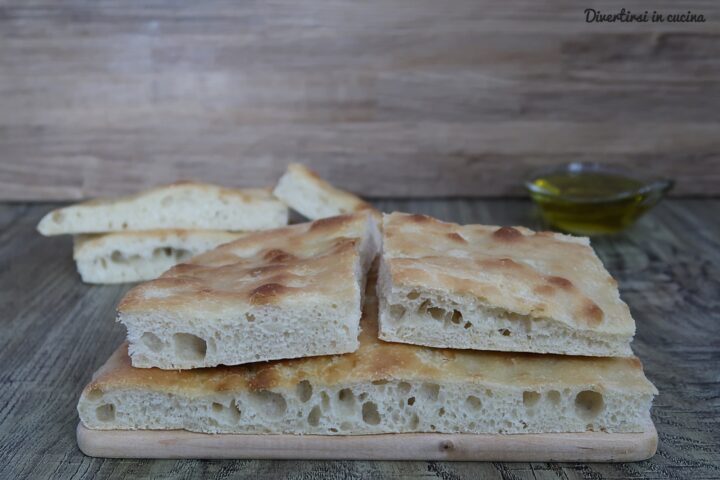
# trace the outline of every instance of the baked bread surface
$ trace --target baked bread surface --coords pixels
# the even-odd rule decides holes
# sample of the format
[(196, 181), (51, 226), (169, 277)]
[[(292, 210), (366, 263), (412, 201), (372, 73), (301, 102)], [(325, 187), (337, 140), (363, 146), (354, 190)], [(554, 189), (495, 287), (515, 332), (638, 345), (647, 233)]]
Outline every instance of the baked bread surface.
[(281, 199), (290, 207), (309, 219), (316, 219), (362, 211), (374, 211), (372, 206), (355, 195), (335, 187), (323, 179), (314, 171), (299, 163), (293, 163), (288, 166), (287, 170), (279, 180), (273, 192), (275, 196)]
[(349, 354), (255, 363), (238, 366), (177, 371), (132, 368), (125, 343), (117, 350), (83, 391), (78, 408), (83, 424), (93, 429), (185, 429), (198, 432), (324, 434), (328, 435), (417, 432), (474, 433), (510, 433), (596, 431), (630, 432), (643, 431), (650, 419), (649, 410), (656, 390), (644, 375), (638, 358), (601, 358), (441, 349), (385, 342), (377, 338), (377, 303), (373, 278), (366, 292), (359, 349)]
[(50, 212), (42, 218), (37, 227), (39, 232), (44, 235), (75, 234), (164, 229), (202, 229), (236, 231), (268, 229), (286, 225), (288, 220), (288, 211), (286, 206), (271, 194), (270, 189), (237, 189), (196, 182), (186, 181), (158, 187), (128, 196), (97, 199), (58, 209)]
[(82, 279), (85, 283), (108, 284), (146, 281), (156, 278), (173, 266), (225, 243), (242, 237), (244, 233), (207, 230), (193, 230), (164, 229), (155, 230), (76, 235), (74, 239), (74, 259)]
[(137, 367), (192, 368), (313, 355), (350, 352), (356, 349), (362, 292), (366, 273), (379, 248), (379, 233), (372, 217), (366, 213), (329, 218), (282, 228), (251, 233), (172, 268), (157, 279), (138, 286), (127, 293), (118, 306), (118, 319), (127, 326), (133, 365)]
[(620, 298), (617, 283), (605, 269), (586, 238), (550, 232), (535, 232), (526, 228), (446, 223), (423, 215), (392, 213), (383, 217), (384, 237), (380, 278), (381, 316), (380, 335), (383, 339), (443, 347), (528, 351), (588, 355), (632, 355), (629, 345), (635, 331), (635, 324), (628, 307)]

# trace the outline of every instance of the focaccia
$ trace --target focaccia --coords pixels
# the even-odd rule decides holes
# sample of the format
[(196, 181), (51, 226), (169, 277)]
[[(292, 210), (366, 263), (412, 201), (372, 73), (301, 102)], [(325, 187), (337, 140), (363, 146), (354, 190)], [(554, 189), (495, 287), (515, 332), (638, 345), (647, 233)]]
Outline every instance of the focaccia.
[(128, 329), (129, 350), (134, 366), (179, 369), (239, 364), (267, 360), (352, 352), (358, 347), (358, 332), (365, 275), (379, 249), (380, 234), (373, 218), (368, 213), (327, 218), (309, 223), (252, 233), (174, 267), (157, 279), (138, 286), (128, 293), (118, 306), (118, 318)]
[(54, 210), (43, 217), (37, 228), (42, 235), (98, 233), (163, 229), (202, 229), (236, 231), (259, 230), (279, 227), (288, 224), (288, 208), (266, 189), (234, 189), (194, 182), (180, 182), (159, 187), (129, 196), (114, 198), (98, 199)]
[(549, 232), (536, 232), (520, 227), (504, 227), (445, 223), (426, 216), (395, 213), (384, 216), (384, 240), (378, 286), (380, 302), (380, 339), (436, 347), (599, 356), (632, 356), (630, 344), (635, 332), (635, 324), (628, 307), (620, 298), (617, 284), (591, 248), (588, 239)]
[(372, 206), (355, 195), (337, 188), (324, 180), (315, 172), (303, 165), (295, 163), (288, 165), (287, 170), (277, 183), (273, 193), (290, 207), (309, 219), (317, 219), (366, 210), (373, 210)]
[(220, 245), (242, 237), (244, 233), (204, 230), (166, 230), (157, 230), (78, 235), (74, 239), (74, 258), (82, 280), (87, 283), (106, 284), (146, 281), (156, 278), (174, 265), (188, 260), (192, 257), (210, 250)]
[(197, 432), (346, 435), (414, 432), (491, 433), (583, 432), (587, 431), (642, 432), (649, 426), (651, 402), (657, 391), (645, 377), (638, 358), (601, 358), (436, 349), (381, 341), (377, 337), (377, 304), (372, 281), (368, 283), (359, 348), (355, 353), (225, 367), (178, 371), (132, 368), (124, 343), (86, 386), (77, 405), (82, 423), (90, 429), (183, 429)]

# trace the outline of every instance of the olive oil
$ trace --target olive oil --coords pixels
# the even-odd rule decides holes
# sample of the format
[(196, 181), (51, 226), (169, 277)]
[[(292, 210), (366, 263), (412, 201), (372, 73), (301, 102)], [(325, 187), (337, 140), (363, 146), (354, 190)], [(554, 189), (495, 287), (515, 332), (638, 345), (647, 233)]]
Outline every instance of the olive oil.
[(670, 182), (660, 182), (648, 184), (634, 178), (613, 172), (593, 170), (589, 171), (578, 168), (582, 164), (573, 164), (576, 168), (563, 171), (555, 171), (540, 175), (532, 179), (527, 185), (533, 199), (539, 207), (546, 222), (563, 231), (585, 235), (599, 235), (619, 232), (627, 227), (654, 205), (671, 186)]

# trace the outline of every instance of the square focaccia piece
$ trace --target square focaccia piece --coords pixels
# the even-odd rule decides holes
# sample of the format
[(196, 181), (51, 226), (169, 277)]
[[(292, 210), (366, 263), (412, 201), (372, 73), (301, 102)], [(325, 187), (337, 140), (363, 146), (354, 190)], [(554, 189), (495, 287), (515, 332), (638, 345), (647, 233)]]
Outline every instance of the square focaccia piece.
[(344, 214), (363, 211), (370, 211), (375, 213), (379, 221), (379, 213), (374, 210), (372, 206), (355, 195), (335, 187), (320, 177), (316, 172), (301, 164), (293, 163), (288, 166), (286, 171), (280, 179), (272, 193), (293, 209), (309, 219), (317, 219)]
[(43, 217), (36, 228), (44, 235), (101, 233), (127, 231), (139, 231), (163, 229), (190, 229), (235, 231), (258, 230), (280, 227), (288, 224), (288, 208), (267, 189), (237, 189), (196, 182), (185, 181), (158, 187), (127, 196), (111, 198), (101, 198), (53, 210)]
[(252, 233), (174, 267), (157, 279), (140, 285), (128, 292), (118, 307), (118, 318), (128, 329), (129, 352), (134, 367), (156, 367), (166, 369), (181, 369), (238, 364), (276, 359), (344, 353), (357, 349), (362, 293), (367, 272), (379, 248), (380, 234), (372, 216), (367, 213), (329, 218), (283, 228)]
[(359, 348), (348, 354), (179, 371), (132, 368), (126, 343), (119, 348), (82, 392), (78, 407), (82, 423), (90, 429), (181, 429), (204, 433), (353, 435), (425, 432), (458, 433), (539, 433), (601, 431), (614, 432), (641, 432), (650, 430), (650, 409), (656, 390), (646, 378), (638, 358), (608, 358), (442, 349), (380, 341), (377, 336), (377, 304), (371, 279), (365, 299)]
[(628, 307), (620, 298), (617, 283), (606, 270), (586, 239), (550, 232), (535, 232), (525, 228), (445, 223), (427, 216), (395, 213), (384, 216), (383, 247), (378, 286), (380, 302), (380, 339), (428, 346), (467, 349), (533, 352), (596, 356), (632, 356), (630, 344), (635, 332), (635, 324)]

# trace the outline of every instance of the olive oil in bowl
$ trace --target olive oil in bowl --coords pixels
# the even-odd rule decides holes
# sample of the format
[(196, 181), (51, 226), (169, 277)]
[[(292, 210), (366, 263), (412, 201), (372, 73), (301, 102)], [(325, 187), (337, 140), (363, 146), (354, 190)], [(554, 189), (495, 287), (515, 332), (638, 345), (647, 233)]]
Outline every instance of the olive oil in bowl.
[(643, 179), (639, 176), (614, 167), (604, 166), (600, 164), (572, 163), (539, 172), (526, 182), (526, 186), (546, 222), (555, 227), (566, 232), (584, 235), (597, 235), (617, 233), (630, 225), (644, 213), (655, 205), (672, 186), (672, 182), (664, 179)]

